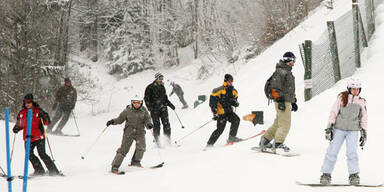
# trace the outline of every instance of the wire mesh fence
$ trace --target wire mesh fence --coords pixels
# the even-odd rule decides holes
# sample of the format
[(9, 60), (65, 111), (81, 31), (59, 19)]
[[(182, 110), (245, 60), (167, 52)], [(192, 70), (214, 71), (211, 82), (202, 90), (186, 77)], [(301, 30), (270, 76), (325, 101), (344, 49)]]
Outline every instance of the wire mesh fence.
[[(302, 53), (309, 53), (305, 51), (306, 48), (304, 44), (300, 45), (300, 50), (302, 54), (303, 61), (306, 60), (305, 66), (306, 74), (310, 73), (310, 78), (306, 75), (305, 80), (305, 82), (310, 82), (309, 86), (305, 86), (306, 92), (310, 89), (311, 95), (304, 98), (307, 100), (319, 94), (325, 90), (332, 87), (340, 78), (346, 78), (352, 75), (356, 70), (356, 66), (360, 67), (360, 55), (364, 47), (366, 47), (368, 41), (374, 30), (374, 20), (374, 8), (384, 0), (353, 0), (351, 6), (351, 10), (333, 21), (331, 26), (335, 26), (333, 30), (328, 24), (328, 31), (324, 31), (320, 38), (313, 42), (309, 45), (310, 56)], [(332, 36), (334, 33), (337, 38), (331, 38)], [(358, 9), (353, 9), (353, 5)], [(334, 71), (340, 69), (340, 72)]]

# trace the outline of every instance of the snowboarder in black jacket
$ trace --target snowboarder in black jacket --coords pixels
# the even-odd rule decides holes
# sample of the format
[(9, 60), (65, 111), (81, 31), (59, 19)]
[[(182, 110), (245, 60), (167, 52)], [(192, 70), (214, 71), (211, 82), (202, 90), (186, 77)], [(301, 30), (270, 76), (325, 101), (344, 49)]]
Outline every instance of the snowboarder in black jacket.
[(171, 138), (171, 131), (167, 106), (168, 106), (173, 110), (175, 110), (175, 107), (168, 99), (165, 88), (163, 82), (164, 76), (160, 73), (155, 73), (155, 81), (150, 84), (146, 87), (145, 92), (144, 100), (147, 107), (150, 112), (151, 116), (154, 126), (153, 131), (154, 137), (158, 146), (160, 146), (159, 140), (160, 130), (160, 118), (163, 125), (163, 131), (167, 138), (170, 144)]

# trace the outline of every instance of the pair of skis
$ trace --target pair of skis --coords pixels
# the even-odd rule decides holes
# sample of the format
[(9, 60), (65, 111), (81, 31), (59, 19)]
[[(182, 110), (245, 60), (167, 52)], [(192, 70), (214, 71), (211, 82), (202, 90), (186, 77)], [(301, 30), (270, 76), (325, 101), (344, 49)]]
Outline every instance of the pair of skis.
[[(137, 169), (133, 170), (129, 170), (128, 172), (139, 170), (146, 170), (155, 169), (163, 167), (164, 163), (164, 162), (161, 163), (153, 166), (145, 167), (137, 167)], [(115, 174), (119, 175), (123, 175), (127, 172), (125, 171), (120, 171), (117, 173), (112, 173)]]

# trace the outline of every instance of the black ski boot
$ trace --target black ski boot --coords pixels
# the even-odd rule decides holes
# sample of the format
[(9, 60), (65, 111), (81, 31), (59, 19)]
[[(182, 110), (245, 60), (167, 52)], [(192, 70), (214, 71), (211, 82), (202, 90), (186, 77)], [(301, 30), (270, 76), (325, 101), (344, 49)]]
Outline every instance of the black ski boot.
[(326, 185), (330, 184), (331, 182), (331, 175), (328, 173), (324, 173), (321, 175), (320, 182), (321, 184)]
[(227, 139), (227, 144), (231, 144), (242, 141), (242, 139), (235, 136), (229, 136), (228, 141)]
[(118, 174), (119, 173), (118, 168), (119, 167), (114, 167), (114, 165), (111, 169), (111, 172), (115, 174)]
[(139, 161), (133, 161), (135, 160), (131, 161), (131, 165), (130, 166), (142, 167), (141, 162)]
[(352, 185), (359, 185), (360, 183), (360, 178), (358, 174), (359, 173), (353, 173), (355, 174), (350, 174), (349, 177), (349, 184)]
[(260, 147), (262, 151), (265, 151), (265, 149), (270, 148), (272, 148), (272, 143), (271, 145), (270, 140), (267, 139), (263, 136), (262, 136), (259, 143), (259, 147)]
[(286, 152), (289, 152), (290, 150), (290, 148), (284, 144), (282, 143), (275, 143), (275, 149), (283, 149), (285, 153)]

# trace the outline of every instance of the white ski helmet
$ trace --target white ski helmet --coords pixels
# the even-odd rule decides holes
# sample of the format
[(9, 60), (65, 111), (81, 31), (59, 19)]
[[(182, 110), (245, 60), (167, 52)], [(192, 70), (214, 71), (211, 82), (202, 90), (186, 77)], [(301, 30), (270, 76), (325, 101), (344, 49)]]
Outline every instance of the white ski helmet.
[(361, 92), (361, 81), (359, 79), (355, 78), (352, 78), (348, 81), (347, 88), (349, 92), (350, 93), (351, 93), (351, 89), (354, 88), (358, 88), (360, 90), (359, 93)]
[(135, 94), (133, 98), (131, 100), (131, 104), (135, 103), (133, 102), (138, 102), (138, 101), (142, 104), (143, 103), (143, 99), (141, 98), (139, 94)]

